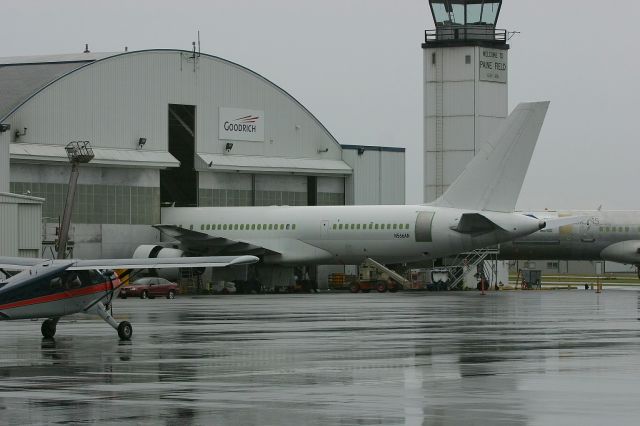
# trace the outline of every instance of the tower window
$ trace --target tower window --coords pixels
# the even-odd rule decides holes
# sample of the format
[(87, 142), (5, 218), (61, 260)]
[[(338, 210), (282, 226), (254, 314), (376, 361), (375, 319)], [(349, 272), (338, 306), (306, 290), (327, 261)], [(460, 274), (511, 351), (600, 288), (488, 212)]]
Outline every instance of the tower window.
[(436, 53), (432, 53), (432, 65), (435, 65), (436, 63)]
[(471, 64), (471, 55), (466, 55), (465, 58), (465, 64)]

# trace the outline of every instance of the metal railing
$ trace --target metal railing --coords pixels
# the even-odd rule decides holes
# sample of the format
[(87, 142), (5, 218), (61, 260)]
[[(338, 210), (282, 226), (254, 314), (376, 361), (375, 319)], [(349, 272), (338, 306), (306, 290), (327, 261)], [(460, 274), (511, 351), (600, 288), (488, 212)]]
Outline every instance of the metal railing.
[(502, 44), (506, 44), (508, 37), (507, 29), (497, 29), (486, 26), (448, 26), (425, 31), (425, 43), (432, 43), (456, 41), (488, 41)]

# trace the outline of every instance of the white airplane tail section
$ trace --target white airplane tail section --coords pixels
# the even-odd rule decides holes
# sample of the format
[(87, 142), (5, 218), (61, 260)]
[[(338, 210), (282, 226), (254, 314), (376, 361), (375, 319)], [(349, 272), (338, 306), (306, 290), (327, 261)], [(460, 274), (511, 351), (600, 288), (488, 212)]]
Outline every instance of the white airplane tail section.
[(503, 212), (513, 212), (517, 200), (550, 102), (520, 103), (484, 145), (444, 194), (431, 204), (435, 206)]

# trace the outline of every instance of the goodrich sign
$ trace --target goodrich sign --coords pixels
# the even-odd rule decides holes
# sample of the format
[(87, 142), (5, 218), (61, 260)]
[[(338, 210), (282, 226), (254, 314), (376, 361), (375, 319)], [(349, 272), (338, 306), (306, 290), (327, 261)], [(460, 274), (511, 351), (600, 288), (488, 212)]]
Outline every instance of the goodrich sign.
[(264, 142), (264, 111), (233, 108), (221, 108), (219, 110), (219, 139), (224, 140), (232, 140)]

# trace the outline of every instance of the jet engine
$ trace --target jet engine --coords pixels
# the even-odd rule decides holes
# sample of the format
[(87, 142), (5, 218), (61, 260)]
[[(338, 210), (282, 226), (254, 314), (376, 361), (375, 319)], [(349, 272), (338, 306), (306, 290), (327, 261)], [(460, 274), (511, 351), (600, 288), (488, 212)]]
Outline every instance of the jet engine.
[[(184, 253), (181, 249), (169, 248), (158, 245), (142, 245), (137, 247), (132, 256), (134, 259), (155, 258), (172, 258), (183, 257)], [(180, 277), (180, 273), (179, 268), (167, 268), (165, 269), (148, 269), (150, 275), (161, 277), (171, 281), (174, 281)]]

